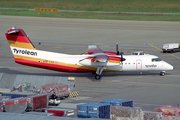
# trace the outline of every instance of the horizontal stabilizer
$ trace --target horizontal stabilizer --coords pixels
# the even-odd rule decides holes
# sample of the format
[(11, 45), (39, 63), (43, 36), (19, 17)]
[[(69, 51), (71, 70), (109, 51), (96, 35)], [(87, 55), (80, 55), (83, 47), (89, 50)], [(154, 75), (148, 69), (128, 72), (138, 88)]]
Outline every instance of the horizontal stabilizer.
[(15, 27), (12, 28), (7, 31), (7, 34), (12, 34), (21, 32), (20, 31), (20, 30), (15, 28)]

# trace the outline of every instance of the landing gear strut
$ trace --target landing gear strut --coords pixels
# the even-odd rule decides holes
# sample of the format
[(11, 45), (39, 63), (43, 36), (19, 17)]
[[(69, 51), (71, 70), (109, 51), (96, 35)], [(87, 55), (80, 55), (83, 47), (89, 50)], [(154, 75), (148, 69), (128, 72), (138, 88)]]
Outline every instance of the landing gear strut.
[(162, 76), (166, 75), (165, 74), (165, 71), (161, 71), (160, 74)]
[(105, 67), (104, 67), (98, 67), (96, 73), (95, 78), (96, 80), (100, 80), (101, 78), (101, 74), (104, 68), (105, 70)]

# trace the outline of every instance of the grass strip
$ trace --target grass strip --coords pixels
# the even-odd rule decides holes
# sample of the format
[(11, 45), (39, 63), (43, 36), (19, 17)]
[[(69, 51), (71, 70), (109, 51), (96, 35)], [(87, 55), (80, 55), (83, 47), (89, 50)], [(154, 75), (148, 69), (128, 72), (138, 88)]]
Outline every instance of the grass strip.
[(27, 16), (44, 17), (48, 17), (65, 18), (74, 18), (91, 19), (98, 19), (115, 20), (130, 20), (147, 21), (180, 21), (180, 15), (137, 15), (121, 14), (103, 13), (99, 14), (101, 13), (87, 12), (44, 12), (38, 11), (20, 10), (8, 10), (0, 9), (0, 15), (6, 15), (23, 16)]

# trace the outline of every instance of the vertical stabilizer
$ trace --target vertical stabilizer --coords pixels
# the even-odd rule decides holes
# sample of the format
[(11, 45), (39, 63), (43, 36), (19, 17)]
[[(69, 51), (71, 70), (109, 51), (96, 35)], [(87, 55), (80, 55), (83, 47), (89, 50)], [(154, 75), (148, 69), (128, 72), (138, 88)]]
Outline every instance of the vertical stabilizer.
[(23, 30), (24, 29), (19, 29), (12, 27), (14, 28), (9, 29), (5, 35), (7, 39), (10, 46), (12, 52), (15, 58), (15, 62), (17, 60), (16, 58), (22, 59), (26, 59), (25, 56), (27, 57), (30, 56), (37, 56), (36, 48), (33, 45)]
[(31, 42), (23, 30), (24, 29), (19, 29), (12, 27), (14, 28), (9, 29), (5, 35), (9, 43), (10, 47), (16, 47), (20, 48), (29, 49), (36, 50), (36, 49)]

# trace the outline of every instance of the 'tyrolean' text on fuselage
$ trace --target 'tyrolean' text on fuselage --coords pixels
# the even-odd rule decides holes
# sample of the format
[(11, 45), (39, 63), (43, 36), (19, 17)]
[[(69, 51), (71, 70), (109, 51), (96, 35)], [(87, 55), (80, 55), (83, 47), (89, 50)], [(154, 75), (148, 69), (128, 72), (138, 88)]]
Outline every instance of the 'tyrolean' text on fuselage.
[(23, 54), (28, 55), (37, 56), (37, 52), (30, 51), (26, 50), (19, 50), (15, 48), (14, 47), (13, 52), (16, 54)]

